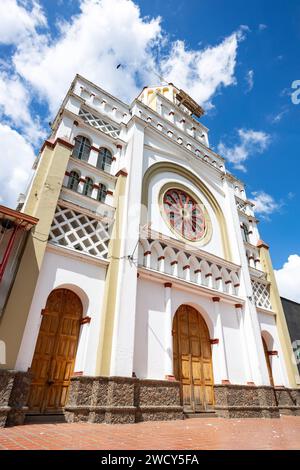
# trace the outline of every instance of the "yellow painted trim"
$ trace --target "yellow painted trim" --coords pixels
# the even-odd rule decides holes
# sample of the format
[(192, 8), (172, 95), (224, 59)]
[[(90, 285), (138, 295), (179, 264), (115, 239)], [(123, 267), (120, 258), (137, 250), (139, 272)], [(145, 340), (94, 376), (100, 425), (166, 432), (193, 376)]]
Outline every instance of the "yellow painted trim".
[(121, 241), (124, 212), (125, 195), (127, 175), (121, 173), (118, 178), (114, 193), (114, 199), (116, 208), (114, 225), (110, 242), (108, 256), (110, 263), (107, 270), (102, 310), (100, 332), (97, 352), (96, 375), (109, 376), (112, 350), (113, 334), (117, 293), (117, 287), (120, 268)]
[(3, 314), (0, 321), (0, 339), (6, 343), (6, 364), (0, 367), (7, 369), (14, 369), (27, 320), (40, 271), (57, 202), (70, 155), (70, 148), (62, 143), (58, 143), (45, 146), (41, 156), (40, 163), (34, 177), (33, 183), (24, 210), (28, 214), (37, 217), (39, 221), (35, 228), (29, 233), (14, 283), (12, 288)]
[(297, 383), (299, 379), (299, 373), (297, 367), (292, 361), (293, 353), (290, 337), (284, 313), (278, 289), (270, 255), (269, 250), (264, 244), (260, 249), (260, 259), (263, 269), (267, 274), (268, 281), (270, 281), (270, 297), (272, 308), (276, 313), (276, 321), (278, 334), (281, 345), (285, 363), (289, 381), (291, 388), (298, 387)]
[[(233, 261), (232, 258), (226, 223), (224, 215), (215, 197), (202, 181), (194, 174), (185, 168), (176, 164), (169, 162), (160, 162), (152, 165), (146, 172), (144, 176), (143, 181), (142, 203), (147, 209), (148, 205), (148, 192), (151, 179), (156, 175), (163, 172), (172, 172), (185, 177), (187, 180), (192, 182), (206, 197), (214, 211), (219, 224), (223, 248), (224, 258), (229, 261)], [(145, 219), (141, 221), (142, 225), (146, 225), (147, 221)], [(144, 214), (145, 210), (141, 213)]]

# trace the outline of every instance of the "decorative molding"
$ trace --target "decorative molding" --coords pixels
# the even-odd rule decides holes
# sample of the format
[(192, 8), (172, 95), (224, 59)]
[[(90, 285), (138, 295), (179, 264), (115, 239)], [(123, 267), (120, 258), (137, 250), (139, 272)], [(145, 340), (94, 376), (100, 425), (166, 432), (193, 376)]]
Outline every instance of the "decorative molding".
[(172, 283), (170, 282), (166, 282), (165, 284), (164, 282), (164, 287), (167, 288), (171, 288), (172, 287)]
[(54, 149), (58, 143), (70, 149), (71, 150), (73, 150), (74, 146), (75, 145), (65, 139), (58, 137), (55, 141), (49, 140), (45, 140), (40, 150), (40, 153), (42, 153), (46, 146), (52, 149)]
[(219, 344), (219, 339), (217, 338), (213, 339), (210, 339), (210, 344), (212, 345)]
[(212, 297), (212, 301), (215, 302), (220, 302), (221, 298), (220, 300), (220, 297)]
[(122, 176), (127, 177), (128, 175), (127, 171), (123, 169), (120, 169), (116, 174), (115, 176), (118, 177), (121, 175)]
[(268, 250), (269, 250), (269, 245), (262, 240), (261, 239), (258, 241), (256, 246), (259, 248), (264, 248)]

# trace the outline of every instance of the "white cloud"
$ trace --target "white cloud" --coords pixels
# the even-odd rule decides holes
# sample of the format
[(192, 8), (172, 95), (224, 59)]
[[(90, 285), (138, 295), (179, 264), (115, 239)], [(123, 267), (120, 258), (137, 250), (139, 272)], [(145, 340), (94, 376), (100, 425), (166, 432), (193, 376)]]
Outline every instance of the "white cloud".
[(259, 214), (264, 218), (268, 219), (271, 214), (277, 211), (282, 207), (282, 203), (279, 203), (275, 201), (273, 197), (269, 194), (261, 190), (262, 191), (258, 191), (252, 192), (252, 194), (253, 198), (249, 199), (255, 204), (255, 212)]
[[(160, 18), (150, 19), (141, 17), (139, 8), (132, 1), (122, 0), (83, 0), (80, 6), (81, 10), (79, 14), (60, 25), (60, 35), (54, 42), (49, 36), (41, 35), (39, 40), (29, 41), (19, 46), (13, 60), (18, 73), (27, 80), (50, 105), (51, 113), (55, 112), (76, 73), (80, 73), (119, 97), (125, 99), (131, 99), (135, 97), (142, 86), (146, 84), (149, 79), (149, 69), (154, 66), (153, 48), (161, 41), (161, 34)], [(115, 69), (120, 62), (124, 67)], [(142, 83), (137, 85), (136, 78)]]
[(267, 29), (268, 26), (266, 24), (260, 23), (258, 27), (259, 31), (263, 31), (263, 30)]
[(272, 124), (276, 124), (280, 122), (284, 116), (288, 113), (288, 108), (284, 109), (278, 113), (270, 117), (271, 122)]
[[(9, 63), (0, 59), (0, 114), (3, 122), (23, 135), (25, 139), (36, 145), (45, 133), (38, 119), (32, 115), (32, 97), (49, 106), (50, 114), (55, 114), (75, 74), (79, 73), (98, 84), (111, 93), (128, 102), (135, 98), (143, 86), (157, 83), (157, 77), (153, 71), (165, 74), (177, 85), (185, 89), (196, 100), (208, 108), (212, 106), (213, 97), (221, 88), (236, 84), (235, 74), (238, 45), (249, 29), (245, 25), (216, 45), (197, 50), (189, 50), (183, 41), (172, 42), (162, 29), (160, 17), (153, 18), (142, 17), (139, 7), (131, 0), (79, 0), (79, 13), (66, 20), (61, 20), (54, 36), (50, 33), (44, 11), (37, 0), (0, 0), (0, 44), (14, 45)], [(123, 64), (120, 68), (116, 69), (117, 64)], [(18, 162), (17, 156), (11, 162)]]
[(38, 118), (33, 118), (30, 113), (30, 101), (31, 101), (29, 92), (21, 80), (17, 75), (10, 75), (6, 72), (0, 70), (0, 117), (4, 120), (12, 124), (16, 127), (22, 129), (23, 134), (33, 143), (37, 143), (45, 135), (45, 131), (42, 129)]
[(212, 107), (211, 99), (216, 92), (223, 86), (225, 87), (237, 83), (234, 75), (236, 63), (238, 43), (244, 36), (242, 31), (246, 28), (243, 28), (224, 39), (219, 45), (198, 51), (188, 49), (183, 41), (176, 41), (172, 46), (171, 51), (168, 57), (162, 61), (161, 65), (162, 73), (167, 79), (190, 93), (192, 97), (207, 108)]
[(271, 140), (270, 135), (262, 131), (255, 131), (251, 129), (239, 129), (238, 134), (239, 142), (231, 147), (226, 145), (222, 142), (219, 143), (218, 148), (218, 152), (223, 156), (230, 162), (232, 163), (235, 168), (245, 172), (246, 170), (244, 163), (248, 158), (250, 154), (257, 153), (262, 153), (269, 145)]
[(17, 124), (30, 122), (31, 118), (29, 110), (30, 97), (26, 89), (18, 76), (14, 75), (9, 76), (7, 72), (0, 72), (0, 109), (2, 113), (13, 120)]
[(24, 191), (27, 182), (30, 175), (30, 172), (34, 158), (34, 152), (32, 146), (24, 139), (25, 138), (6, 124), (0, 124), (0, 197), (0, 201), (11, 206), (15, 206), (19, 193)]
[(47, 22), (42, 9), (38, 2), (33, 0), (18, 1), (16, 0), (1, 0), (0, 3), (0, 43), (5, 44), (18, 44), (28, 36), (36, 34), (36, 29), (40, 26), (46, 26)]
[(297, 254), (293, 254), (288, 257), (288, 261), (284, 263), (282, 268), (278, 270), (275, 270), (275, 275), (279, 290), (281, 296), (300, 303), (300, 256)]
[[(77, 72), (94, 81), (112, 93), (128, 101), (134, 98), (142, 86), (154, 83), (158, 80), (151, 71), (155, 69), (159, 71), (171, 81), (188, 91), (194, 99), (208, 107), (212, 106), (211, 99), (219, 89), (236, 83), (235, 72), (238, 44), (244, 37), (247, 27), (242, 25), (239, 30), (224, 39), (220, 44), (201, 50), (189, 50), (183, 41), (169, 42), (162, 29), (160, 18), (142, 18), (139, 8), (132, 0), (81, 0), (80, 13), (60, 25), (60, 35), (54, 41), (49, 35), (43, 34), (18, 46), (18, 50), (13, 59), (17, 72), (35, 87), (41, 97), (49, 100), (51, 111), (55, 111), (74, 76)], [(170, 51), (160, 60), (159, 56), (161, 50)], [(117, 70), (116, 65), (120, 63), (124, 66)]]
[(253, 89), (254, 83), (254, 72), (253, 70), (249, 70), (246, 74), (246, 78), (247, 86), (247, 92), (249, 92)]

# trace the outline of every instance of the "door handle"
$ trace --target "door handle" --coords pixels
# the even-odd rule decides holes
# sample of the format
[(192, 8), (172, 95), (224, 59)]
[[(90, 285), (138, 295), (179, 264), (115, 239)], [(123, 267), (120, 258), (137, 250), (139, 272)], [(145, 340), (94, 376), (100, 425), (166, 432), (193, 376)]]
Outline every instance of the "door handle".
[(53, 383), (54, 385), (54, 380), (53, 379), (49, 379), (47, 382), (47, 383), (50, 387)]

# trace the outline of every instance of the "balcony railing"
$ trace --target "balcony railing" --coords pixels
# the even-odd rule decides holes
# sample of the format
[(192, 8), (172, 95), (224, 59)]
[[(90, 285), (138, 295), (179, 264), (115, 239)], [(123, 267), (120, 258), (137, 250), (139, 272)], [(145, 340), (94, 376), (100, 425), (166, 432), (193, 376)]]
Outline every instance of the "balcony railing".
[(143, 238), (140, 240), (139, 261), (139, 265), (145, 268), (159, 273), (166, 274), (173, 277), (227, 294), (237, 296), (239, 292), (240, 281), (239, 280), (240, 270), (239, 266), (207, 253), (199, 249), (187, 249), (184, 242), (180, 248), (181, 243), (168, 237), (158, 238)]

